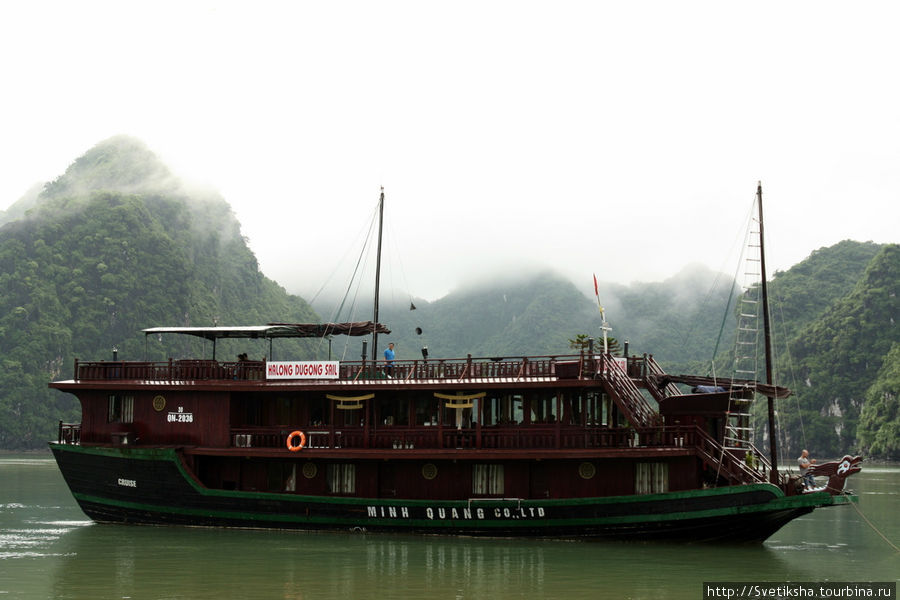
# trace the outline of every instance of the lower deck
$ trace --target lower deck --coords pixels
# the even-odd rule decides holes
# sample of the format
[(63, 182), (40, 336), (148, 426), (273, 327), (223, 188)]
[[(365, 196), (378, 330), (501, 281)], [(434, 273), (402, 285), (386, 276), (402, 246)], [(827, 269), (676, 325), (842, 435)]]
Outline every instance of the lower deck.
[(223, 490), (341, 497), (464, 500), (472, 498), (505, 498), (538, 499), (599, 497), (657, 493), (696, 489), (715, 482), (715, 474), (707, 470), (696, 457), (689, 455), (651, 458), (559, 459), (533, 460), (472, 457), (437, 459), (358, 459), (229, 456), (190, 453), (185, 454), (185, 464), (204, 487)]

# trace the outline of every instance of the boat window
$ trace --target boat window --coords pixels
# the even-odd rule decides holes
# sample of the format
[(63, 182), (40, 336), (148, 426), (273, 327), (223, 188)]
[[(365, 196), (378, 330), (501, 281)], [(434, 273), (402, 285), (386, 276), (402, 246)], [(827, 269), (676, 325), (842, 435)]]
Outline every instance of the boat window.
[(377, 399), (378, 421), (381, 425), (394, 426), (407, 426), (409, 423), (409, 400), (407, 396), (402, 396), (398, 397), (380, 397)]
[(327, 465), (327, 472), (328, 488), (330, 493), (339, 494), (355, 494), (355, 481), (356, 475), (355, 464), (338, 463)]
[(239, 395), (235, 394), (232, 398), (232, 423), (238, 426), (257, 426), (262, 425), (262, 406), (259, 399), (248, 395)]
[(296, 491), (296, 462), (287, 463), (285, 462), (274, 462), (268, 463), (268, 491), (281, 492), (279, 491), (292, 492)]
[(557, 395), (542, 393), (532, 396), (530, 400), (531, 424), (551, 424), (556, 423), (557, 417), (556, 413), (557, 411)]
[(442, 424), (446, 427), (455, 427), (458, 429), (469, 429), (474, 426), (473, 417), (473, 408), (455, 408), (444, 404)]
[(482, 412), (484, 420), (482, 424), (487, 426), (494, 425), (519, 424), (523, 422), (523, 396), (519, 394), (489, 394), (481, 401), (485, 404)]
[(504, 492), (504, 468), (502, 464), (475, 464), (473, 467), (473, 485), (472, 490), (474, 495), (478, 496), (491, 495), (502, 495)]
[(419, 426), (437, 426), (438, 422), (438, 402), (434, 397), (432, 393), (418, 397), (414, 400), (415, 424)]
[(134, 400), (133, 396), (110, 395), (108, 409), (108, 423), (129, 423), (133, 422), (133, 406)]
[(360, 427), (364, 426), (364, 413), (362, 408), (336, 411), (335, 421), (337, 425), (347, 427)]
[(635, 494), (646, 494), (663, 493), (668, 491), (668, 464), (663, 462), (641, 462), (636, 463), (635, 484)]
[(330, 406), (331, 402), (323, 396), (310, 398), (308, 402), (309, 418), (308, 425), (312, 427), (323, 427), (329, 425)]
[(499, 421), (499, 407), (500, 397), (489, 392), (482, 400), (481, 412), (482, 420), (482, 425), (487, 426), (497, 425)]
[(612, 401), (607, 394), (600, 392), (588, 392), (583, 397), (584, 409), (586, 422), (588, 426), (610, 426), (611, 405)]
[(560, 393), (561, 401), (561, 423), (568, 425), (581, 425), (583, 413), (583, 396), (573, 392)]
[(274, 424), (283, 425), (289, 424), (297, 422), (294, 415), (292, 412), (292, 406), (293, 404), (288, 397), (280, 397), (275, 400), (274, 410), (275, 414)]

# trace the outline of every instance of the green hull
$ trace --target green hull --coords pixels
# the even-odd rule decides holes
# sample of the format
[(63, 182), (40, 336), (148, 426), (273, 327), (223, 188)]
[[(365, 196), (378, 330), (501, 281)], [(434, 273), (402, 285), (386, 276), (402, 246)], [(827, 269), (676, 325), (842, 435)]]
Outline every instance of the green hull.
[(51, 444), (51, 448), (71, 491), (85, 513), (95, 521), (284, 529), (380, 531), (466, 535), (744, 542), (761, 542), (792, 519), (811, 512), (814, 508), (856, 501), (854, 496), (820, 493), (786, 497), (778, 487), (767, 483), (646, 495), (541, 500), (523, 499), (416, 500), (322, 496), (209, 489), (201, 485), (185, 467), (176, 449), (117, 448)]

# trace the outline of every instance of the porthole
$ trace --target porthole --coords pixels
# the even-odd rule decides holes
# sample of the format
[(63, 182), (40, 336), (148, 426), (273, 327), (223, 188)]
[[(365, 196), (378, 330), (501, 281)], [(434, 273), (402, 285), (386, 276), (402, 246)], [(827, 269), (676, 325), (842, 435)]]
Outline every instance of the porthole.
[(316, 464), (311, 462), (306, 462), (302, 468), (302, 472), (305, 478), (310, 479), (314, 478), (317, 474), (318, 470)]
[(428, 463), (422, 466), (422, 476), (427, 480), (432, 480), (436, 478), (438, 471), (436, 466), (432, 463)]
[(593, 463), (587, 462), (582, 462), (578, 468), (578, 472), (580, 477), (586, 480), (591, 479), (596, 475), (596, 469)]

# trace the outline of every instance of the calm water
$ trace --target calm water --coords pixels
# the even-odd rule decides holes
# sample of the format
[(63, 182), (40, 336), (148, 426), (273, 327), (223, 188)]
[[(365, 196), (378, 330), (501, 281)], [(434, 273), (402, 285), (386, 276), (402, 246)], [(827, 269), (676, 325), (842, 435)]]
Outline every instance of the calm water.
[[(50, 456), (0, 456), (0, 600), (49, 598), (68, 599), (154, 599), (259, 598), (310, 599), (329, 598), (491, 598), (563, 598), (567, 600), (606, 598), (701, 598), (701, 581), (896, 581), (900, 572), (900, 556), (869, 527), (852, 507), (833, 507), (792, 522), (762, 546), (736, 547), (660, 544), (493, 540), (348, 534), (319, 534), (106, 525), (92, 524), (77, 507)], [(874, 467), (851, 478), (852, 487), (860, 493), (860, 510), (896, 545), (900, 545), (900, 467)]]

